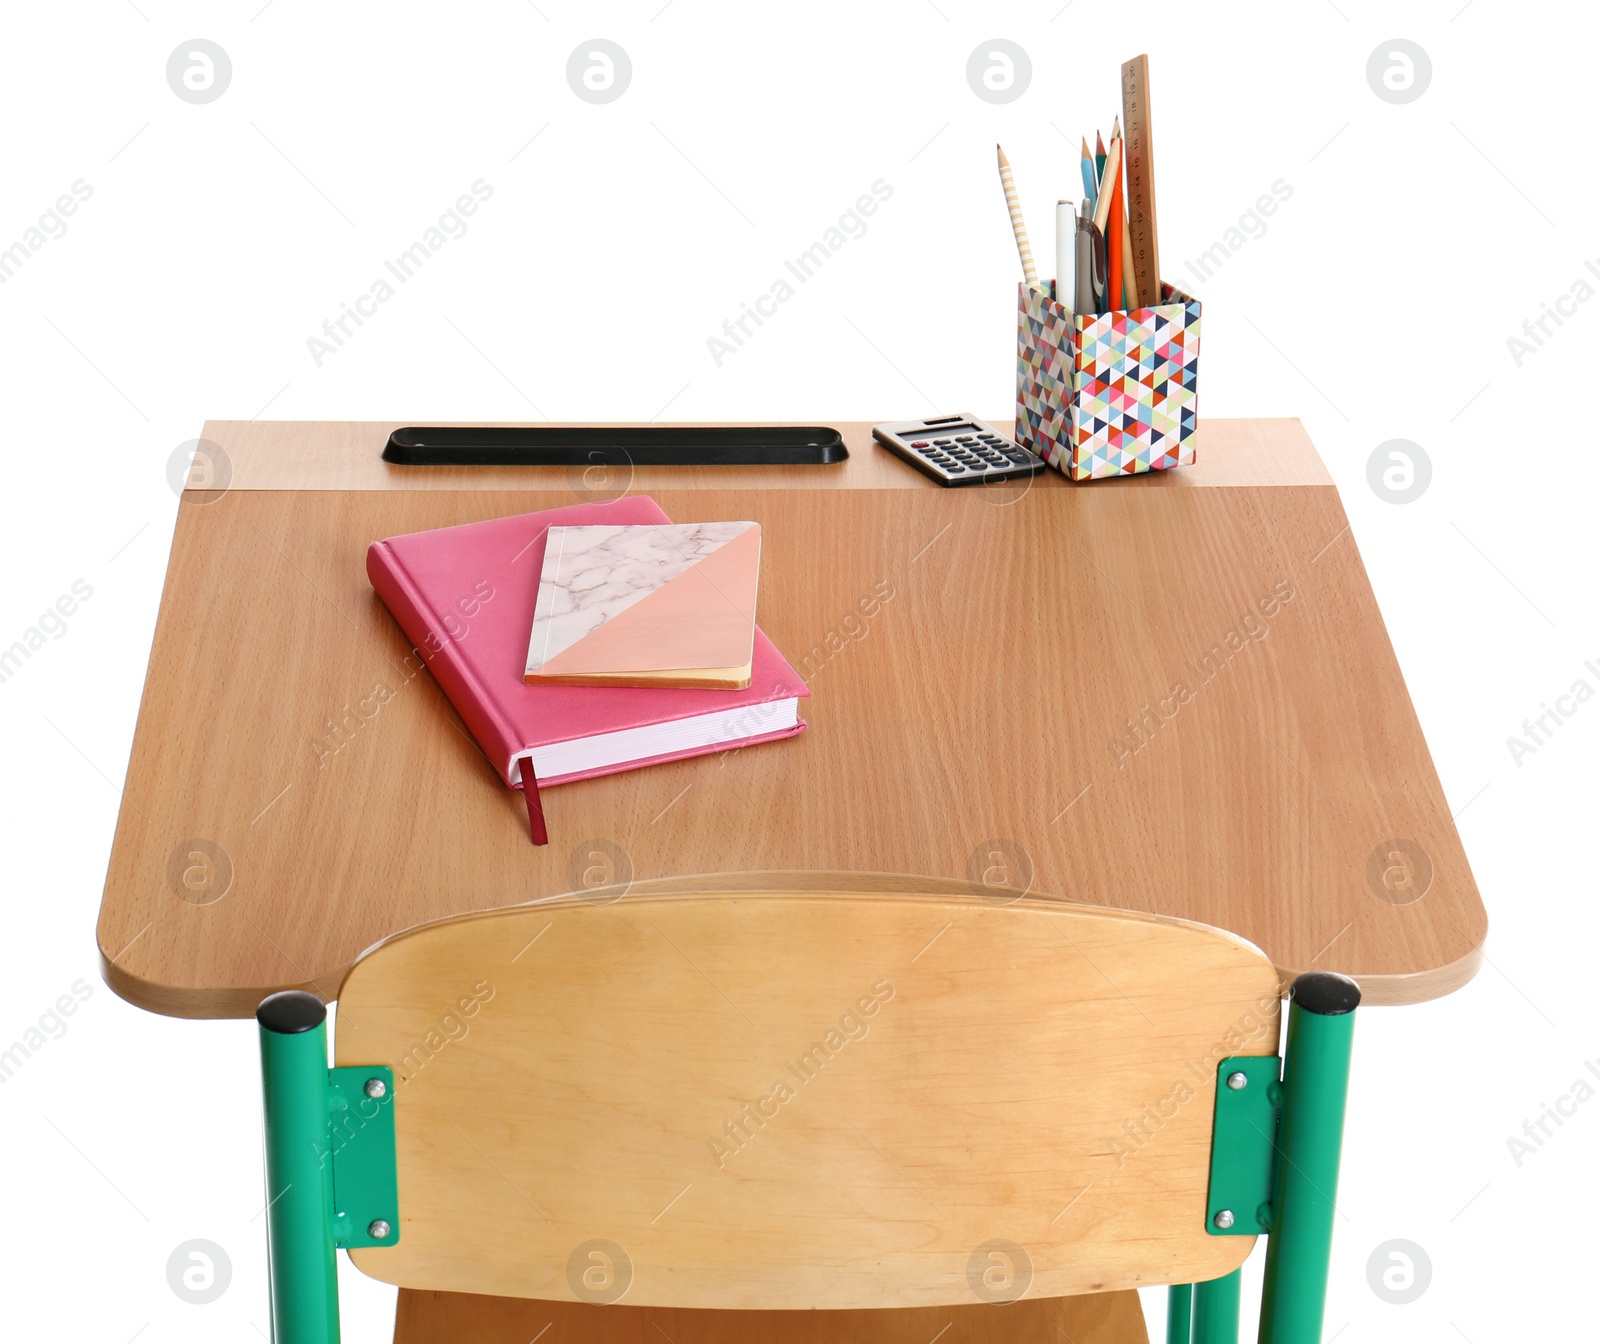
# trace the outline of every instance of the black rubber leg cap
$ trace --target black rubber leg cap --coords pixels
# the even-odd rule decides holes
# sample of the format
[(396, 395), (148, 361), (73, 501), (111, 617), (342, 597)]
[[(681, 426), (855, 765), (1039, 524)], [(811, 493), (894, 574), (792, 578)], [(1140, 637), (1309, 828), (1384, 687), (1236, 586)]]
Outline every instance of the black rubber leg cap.
[(1357, 983), (1349, 977), (1333, 972), (1308, 972), (1297, 977), (1291, 988), (1291, 1000), (1306, 1011), (1325, 1016), (1336, 1016), (1355, 1011), (1361, 1000), (1361, 992)]
[(255, 1014), (258, 1022), (263, 1029), (279, 1034), (295, 1034), (312, 1030), (326, 1022), (327, 1006), (315, 995), (306, 991), (290, 990), (271, 994), (259, 1004)]

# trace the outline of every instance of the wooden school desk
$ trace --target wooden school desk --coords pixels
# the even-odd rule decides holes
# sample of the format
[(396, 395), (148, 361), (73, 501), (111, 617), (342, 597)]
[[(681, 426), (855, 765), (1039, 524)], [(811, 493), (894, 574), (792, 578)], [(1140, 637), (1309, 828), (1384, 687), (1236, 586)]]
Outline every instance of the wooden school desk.
[(569, 504), (615, 487), (565, 468), (394, 467), (378, 457), (393, 424), (209, 423), (204, 434), (227, 453), (229, 489), (187, 492), (181, 504), (98, 926), (105, 980), (128, 1001), (176, 1017), (248, 1016), (267, 992), (296, 985), (333, 999), (347, 967), (376, 941), (419, 922), (576, 889), (602, 878), (658, 879), (757, 870), (860, 871), (993, 883), (1206, 922), (1253, 940), (1285, 975), (1321, 968), (1355, 976), (1369, 1004), (1439, 997), (1473, 975), (1486, 917), (1336, 491), (1298, 421), (1205, 421), (1195, 467), (1076, 487), (1050, 472), (1024, 488), (943, 490), (873, 444), (866, 424), (843, 425), (851, 457), (838, 466), (639, 468), (631, 481), (676, 520), (757, 519), (764, 529), (759, 621), (809, 683), (808, 731), (789, 741), (556, 787), (545, 795), (551, 844), (531, 847), (521, 802), (482, 757), (365, 578), (367, 543), (396, 534)]

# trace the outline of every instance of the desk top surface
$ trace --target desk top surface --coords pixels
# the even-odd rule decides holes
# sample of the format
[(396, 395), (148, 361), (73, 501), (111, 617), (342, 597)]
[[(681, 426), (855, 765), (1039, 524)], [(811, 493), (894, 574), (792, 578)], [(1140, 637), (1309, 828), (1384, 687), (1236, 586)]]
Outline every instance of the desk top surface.
[[(1336, 491), (1298, 421), (1202, 421), (1195, 467), (1080, 486), (1049, 473), (1028, 485), (944, 491), (871, 443), (869, 425), (841, 425), (852, 456), (834, 467), (638, 468), (629, 479), (570, 468), (406, 468), (378, 459), (392, 424), (208, 423), (214, 489), (188, 491), (180, 508), (97, 931), (105, 976), (119, 995), (176, 1016), (246, 1016), (269, 991), (299, 985), (333, 998), (348, 966), (376, 941), (422, 921), (583, 888), (596, 880), (762, 871), (892, 873), (1028, 885), (1036, 892), (1210, 922), (1255, 941), (1285, 973), (1332, 968), (1359, 978), (1369, 1003), (1418, 1001), (1450, 992), (1475, 973), (1487, 919)], [(808, 731), (786, 742), (560, 786), (545, 797), (552, 844), (530, 847), (519, 795), (504, 788), (430, 677), (405, 663), (410, 645), (365, 580), (365, 546), (381, 537), (615, 495), (648, 491), (676, 522), (748, 517), (763, 523), (761, 625), (809, 683)]]

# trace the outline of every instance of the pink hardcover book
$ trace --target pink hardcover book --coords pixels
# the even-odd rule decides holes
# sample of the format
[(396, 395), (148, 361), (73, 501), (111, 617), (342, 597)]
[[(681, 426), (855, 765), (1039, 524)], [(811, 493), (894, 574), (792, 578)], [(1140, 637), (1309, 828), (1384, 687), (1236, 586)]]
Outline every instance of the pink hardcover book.
[(536, 788), (793, 736), (807, 726), (798, 716), (798, 701), (810, 694), (803, 681), (758, 628), (754, 635), (751, 683), (745, 690), (630, 688), (527, 684), (523, 681), (548, 528), (556, 526), (671, 524), (654, 499), (634, 495), (605, 503), (579, 505), (394, 537), (368, 547), (368, 578), (508, 786), (524, 787), (524, 762), (531, 760), (530, 818), (536, 841), (542, 842)]

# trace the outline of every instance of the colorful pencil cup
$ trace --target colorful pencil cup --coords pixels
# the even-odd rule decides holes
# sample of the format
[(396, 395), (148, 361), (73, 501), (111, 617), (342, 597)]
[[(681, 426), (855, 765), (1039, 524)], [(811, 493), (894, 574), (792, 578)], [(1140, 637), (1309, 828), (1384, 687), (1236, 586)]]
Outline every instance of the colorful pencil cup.
[(1051, 289), (1018, 286), (1017, 440), (1070, 478), (1080, 480), (1153, 471), (1194, 462), (1201, 305), (1199, 301), (1163, 282), (1161, 304), (1132, 310), (1078, 315), (1056, 303)]

